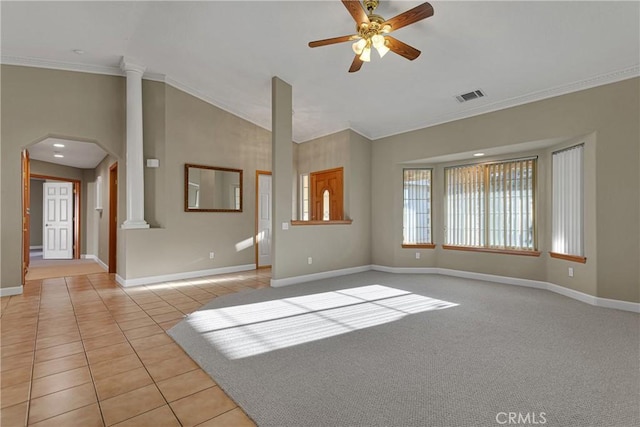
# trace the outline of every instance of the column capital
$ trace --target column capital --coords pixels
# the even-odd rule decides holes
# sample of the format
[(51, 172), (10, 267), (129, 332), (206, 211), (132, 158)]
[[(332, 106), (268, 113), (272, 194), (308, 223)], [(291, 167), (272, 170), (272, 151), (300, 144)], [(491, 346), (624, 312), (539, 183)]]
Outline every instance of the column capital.
[(131, 60), (131, 58), (128, 58), (124, 56), (121, 59), (120, 63), (120, 67), (123, 71), (128, 72), (130, 72), (129, 71), (138, 73), (142, 75), (146, 69), (146, 67), (142, 65), (136, 63)]

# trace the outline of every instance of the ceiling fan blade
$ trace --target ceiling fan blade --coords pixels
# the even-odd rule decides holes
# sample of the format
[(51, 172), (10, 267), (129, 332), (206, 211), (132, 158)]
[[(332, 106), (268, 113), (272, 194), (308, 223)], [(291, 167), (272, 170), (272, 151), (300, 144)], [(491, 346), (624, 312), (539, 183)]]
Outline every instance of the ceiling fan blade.
[(359, 71), (363, 64), (363, 62), (359, 57), (359, 55), (355, 55), (355, 57), (353, 61), (349, 70), (349, 73), (351, 73)]
[(369, 23), (370, 21), (365, 11), (361, 5), (360, 1), (356, 0), (342, 0), (342, 2), (345, 6), (355, 21), (359, 28), (362, 23)]
[(350, 35), (348, 36), (344, 36), (326, 39), (309, 42), (308, 44), (311, 48), (339, 43), (346, 42), (360, 38), (356, 35)]
[(385, 45), (393, 52), (410, 60), (416, 59), (421, 53), (420, 51), (388, 35), (384, 37), (386, 40)]
[(403, 27), (414, 23), (421, 20), (429, 17), (433, 15), (434, 13), (433, 7), (428, 3), (424, 3), (411, 9), (384, 22), (383, 25), (391, 25), (391, 32), (399, 29)]

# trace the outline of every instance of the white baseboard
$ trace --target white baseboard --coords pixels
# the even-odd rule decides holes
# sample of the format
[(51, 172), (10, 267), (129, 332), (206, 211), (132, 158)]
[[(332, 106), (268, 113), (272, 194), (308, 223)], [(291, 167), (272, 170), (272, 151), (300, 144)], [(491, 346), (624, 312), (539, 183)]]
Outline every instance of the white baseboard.
[(15, 286), (17, 287), (0, 288), (0, 297), (4, 297), (8, 296), (19, 295), (23, 293), (23, 286)]
[(164, 275), (152, 276), (130, 279), (125, 279), (116, 273), (116, 282), (123, 287), (130, 287), (179, 280), (215, 275), (225, 274), (251, 270), (256, 270), (256, 264), (245, 264), (247, 265), (242, 265), (195, 271), (176, 273)]
[(42, 250), (43, 248), (43, 246), (41, 245), (37, 245), (33, 246), (30, 246), (29, 249), (32, 250)]
[(91, 259), (97, 262), (101, 267), (107, 271), (109, 270), (109, 268), (107, 264), (106, 264), (100, 259), (95, 255), (91, 254), (82, 254), (81, 257), (81, 259)]
[(503, 276), (494, 275), (465, 271), (440, 268), (412, 268), (392, 267), (377, 265), (372, 265), (370, 269), (384, 272), (402, 274), (438, 274), (456, 277), (487, 281), (504, 284), (514, 285), (546, 290), (595, 306), (640, 313), (640, 303), (631, 302), (597, 297), (592, 295), (547, 282)]
[(317, 273), (280, 279), (271, 279), (270, 283), (272, 287), (279, 287), (303, 283), (311, 281), (337, 277), (371, 270), (371, 265), (366, 265), (364, 266), (354, 267)]

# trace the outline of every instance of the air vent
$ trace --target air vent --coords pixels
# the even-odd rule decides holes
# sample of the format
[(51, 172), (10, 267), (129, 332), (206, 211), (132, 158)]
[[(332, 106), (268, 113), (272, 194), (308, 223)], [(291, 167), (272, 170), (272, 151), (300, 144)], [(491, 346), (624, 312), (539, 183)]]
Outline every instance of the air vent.
[(484, 92), (480, 89), (474, 91), (463, 94), (456, 96), (456, 99), (461, 103), (465, 102), (485, 96)]

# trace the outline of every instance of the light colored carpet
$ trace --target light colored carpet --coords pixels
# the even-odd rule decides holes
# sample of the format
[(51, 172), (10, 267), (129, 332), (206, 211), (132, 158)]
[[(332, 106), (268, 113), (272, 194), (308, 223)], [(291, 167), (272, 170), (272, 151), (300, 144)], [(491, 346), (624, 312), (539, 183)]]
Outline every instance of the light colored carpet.
[[(640, 315), (590, 306), (547, 291), (435, 275), (397, 275), (375, 272), (365, 273), (281, 288), (270, 288), (230, 295), (216, 299), (168, 331), (171, 336), (199, 363), (238, 404), (261, 426), (483, 426), (518, 425), (631, 427), (640, 425)], [(511, 412), (518, 419), (525, 422), (507, 424)]]
[(52, 260), (32, 259), (26, 276), (26, 280), (38, 280), (50, 278), (84, 275), (100, 273), (106, 272), (96, 261), (89, 259), (57, 260)]

